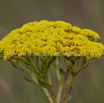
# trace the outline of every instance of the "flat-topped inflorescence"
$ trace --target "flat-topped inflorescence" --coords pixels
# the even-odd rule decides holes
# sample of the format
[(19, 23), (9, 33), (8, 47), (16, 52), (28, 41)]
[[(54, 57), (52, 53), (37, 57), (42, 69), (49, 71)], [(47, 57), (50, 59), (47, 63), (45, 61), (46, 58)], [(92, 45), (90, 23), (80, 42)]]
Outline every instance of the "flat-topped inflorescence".
[(91, 59), (98, 57), (99, 57), (103, 54), (104, 50), (104, 45), (95, 41), (100, 38), (99, 35), (97, 33), (91, 30), (87, 29), (81, 29), (75, 26), (71, 26), (71, 24), (63, 21), (51, 21), (43, 20), (39, 22), (37, 22), (37, 21), (25, 24), (20, 28), (16, 29), (12, 31), (5, 37), (4, 37), (2, 41), (0, 41), (0, 52), (3, 52), (4, 56), (4, 60), (8, 60), (14, 57), (19, 56), (19, 57), (24, 56), (27, 54), (36, 55), (42, 55), (40, 54), (46, 55), (48, 54), (56, 56), (61, 54), (67, 56), (72, 56), (70, 55), (79, 56), (85, 56), (88, 60)]

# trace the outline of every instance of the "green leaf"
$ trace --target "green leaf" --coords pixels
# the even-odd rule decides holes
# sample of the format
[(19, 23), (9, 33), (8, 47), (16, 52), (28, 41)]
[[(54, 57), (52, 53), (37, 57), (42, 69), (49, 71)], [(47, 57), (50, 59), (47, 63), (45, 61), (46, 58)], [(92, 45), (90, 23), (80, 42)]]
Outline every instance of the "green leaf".
[(12, 61), (11, 63), (14, 68), (18, 67), (16, 65), (16, 63), (15, 65)]
[(16, 65), (18, 64), (16, 64), (12, 62), (11, 63), (13, 67), (22, 71), (25, 71)]
[(46, 62), (45, 61), (45, 60), (46, 59), (40, 58), (42, 63)]
[(40, 72), (40, 68), (38, 64), (37, 68)]
[(39, 57), (37, 56), (35, 56), (34, 59), (34, 61), (36, 65), (37, 68), (38, 65)]
[(32, 60), (31, 56), (26, 56), (27, 61), (30, 62), (31, 62), (31, 58)]
[(47, 75), (47, 57), (43, 56), (44, 57), (41, 57), (42, 66), (41, 67), (41, 71), (45, 77), (46, 73)]
[(79, 58), (75, 61), (75, 65), (74, 68), (76, 69), (78, 65), (80, 58)]
[(41, 72), (43, 75), (43, 65), (41, 65)]
[(58, 59), (59, 59), (59, 63), (61, 60), (60, 55)]
[(41, 69), (43, 72), (44, 77), (46, 75), (48, 70), (47, 67), (47, 63), (44, 63), (43, 66), (43, 68)]
[(85, 63), (87, 62), (87, 59), (84, 57), (82, 57), (82, 62)]
[(25, 80), (33, 84), (38, 85), (35, 81), (30, 78), (26, 77), (24, 77)]
[(59, 68), (60, 74), (61, 76), (65, 75), (65, 73), (63, 69), (61, 68)]
[(39, 84), (45, 88), (50, 89), (53, 87), (48, 84), (38, 79)]
[(70, 61), (71, 57), (64, 56), (66, 60), (67, 59), (69, 61)]
[(30, 65), (30, 62), (26, 60), (22, 61), (24, 60), (21, 60), (24, 64), (29, 65)]
[[(40, 72), (43, 74), (43, 65), (38, 65), (37, 68), (39, 71)], [(40, 68), (40, 66), (41, 66), (41, 67)]]
[(34, 71), (30, 65), (26, 65), (27, 69), (28, 69), (34, 72)]
[(47, 67), (49, 69), (51, 64), (55, 61), (56, 57), (57, 56), (53, 56), (49, 61)]
[(31, 58), (33, 62), (34, 60), (34, 55), (31, 55)]

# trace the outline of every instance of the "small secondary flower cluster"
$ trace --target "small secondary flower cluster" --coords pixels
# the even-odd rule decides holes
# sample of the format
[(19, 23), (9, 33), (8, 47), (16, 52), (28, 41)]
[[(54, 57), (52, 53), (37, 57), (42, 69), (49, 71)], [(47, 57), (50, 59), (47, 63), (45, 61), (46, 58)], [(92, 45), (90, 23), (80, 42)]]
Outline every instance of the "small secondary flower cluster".
[(28, 23), (22, 26), (21, 28), (17, 29), (16, 29), (11, 32), (1, 41), (0, 42), (0, 52), (3, 52), (4, 56), (4, 60), (9, 60), (9, 59), (14, 57), (15, 56), (24, 56), (27, 54), (41, 54), (41, 53), (45, 55), (50, 54), (55, 56), (61, 54), (65, 55), (66, 56), (71, 56), (72, 54), (75, 56), (85, 56), (88, 60), (91, 59), (98, 57), (99, 57), (103, 54), (104, 50), (104, 45), (95, 41), (100, 38), (99, 35), (97, 33), (91, 30), (87, 29), (81, 29), (75, 26), (71, 26), (71, 24), (63, 21), (51, 21), (43, 20), (39, 22), (36, 22), (38, 21)]

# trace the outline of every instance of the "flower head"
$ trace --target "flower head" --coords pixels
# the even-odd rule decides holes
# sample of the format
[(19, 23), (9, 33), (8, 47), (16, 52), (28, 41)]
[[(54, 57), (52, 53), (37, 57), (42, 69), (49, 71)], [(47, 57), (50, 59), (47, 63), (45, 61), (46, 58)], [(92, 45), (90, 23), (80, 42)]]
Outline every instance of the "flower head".
[(103, 44), (96, 42), (100, 37), (99, 36), (97, 33), (91, 30), (85, 29), (81, 29), (77, 27), (63, 21), (56, 21), (54, 22), (52, 21), (43, 20), (39, 22), (34, 22), (28, 23), (24, 25), (20, 28), (16, 29), (12, 31), (5, 37), (4, 37), (2, 41), (0, 41), (0, 52), (3, 52), (4, 56), (4, 59), (7, 60), (16, 56), (24, 56), (28, 54), (37, 55), (41, 55), (41, 54), (45, 55), (49, 54), (50, 55), (54, 55), (54, 56), (62, 54), (62, 55), (69, 56), (73, 55), (76, 56), (84, 56), (88, 59), (99, 57), (103, 54), (104, 50), (104, 48)]

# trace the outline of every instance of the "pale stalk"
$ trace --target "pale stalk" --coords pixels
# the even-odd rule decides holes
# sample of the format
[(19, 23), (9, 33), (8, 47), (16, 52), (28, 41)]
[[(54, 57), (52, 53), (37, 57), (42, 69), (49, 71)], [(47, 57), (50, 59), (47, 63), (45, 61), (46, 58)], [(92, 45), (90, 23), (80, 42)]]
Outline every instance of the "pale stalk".
[(57, 103), (56, 96), (53, 88), (48, 91), (50, 92), (53, 102), (53, 103)]
[(43, 91), (47, 97), (50, 102), (51, 103), (55, 103), (50, 96), (47, 90), (48, 89), (43, 88), (45, 87), (40, 87)]
[(61, 96), (63, 85), (61, 82), (59, 85), (57, 96), (57, 103), (60, 103)]

